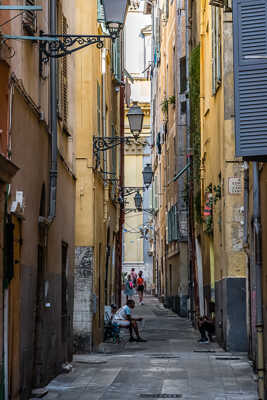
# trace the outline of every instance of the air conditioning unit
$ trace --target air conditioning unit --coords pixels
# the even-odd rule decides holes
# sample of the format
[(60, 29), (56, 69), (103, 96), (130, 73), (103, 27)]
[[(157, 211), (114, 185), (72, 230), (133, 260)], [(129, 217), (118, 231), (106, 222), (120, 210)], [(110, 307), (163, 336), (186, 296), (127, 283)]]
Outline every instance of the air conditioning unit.
[[(23, 27), (27, 32), (28, 34), (32, 35), (37, 32), (37, 27), (36, 12), (32, 11), (26, 11), (23, 13), (23, 17), (22, 21)], [(35, 4), (35, 0), (26, 0), (25, 3), (25, 5), (30, 6), (34, 6)]]

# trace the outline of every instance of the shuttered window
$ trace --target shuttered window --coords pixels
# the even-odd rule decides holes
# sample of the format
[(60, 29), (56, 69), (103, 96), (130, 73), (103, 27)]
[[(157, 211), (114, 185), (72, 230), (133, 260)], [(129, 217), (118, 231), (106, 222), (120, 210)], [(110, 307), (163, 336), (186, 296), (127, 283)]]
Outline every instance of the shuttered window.
[[(111, 168), (112, 174), (111, 178), (113, 179), (112, 182), (112, 187), (111, 198), (114, 199), (115, 199), (116, 191), (116, 182), (114, 179), (116, 178), (117, 172), (117, 146), (114, 146), (111, 151), (111, 157), (112, 155), (111, 164)], [(112, 126), (112, 137), (116, 137), (116, 131), (114, 126)]]
[(113, 68), (112, 66), (113, 73), (116, 79), (120, 81), (121, 81), (122, 76), (121, 65), (121, 40), (122, 39), (118, 38), (112, 43), (112, 50)]
[(221, 9), (217, 7), (212, 7), (212, 94), (215, 95), (218, 89), (221, 84), (221, 40), (222, 36), (221, 27)]
[[(24, 11), (22, 21), (23, 27), (27, 33), (31, 35), (37, 32), (37, 15), (35, 11), (29, 11)], [(25, 0), (25, 5), (28, 6), (34, 6), (36, 5), (36, 1), (34, 0)]]
[(98, 80), (97, 83), (97, 135), (100, 136), (101, 136), (101, 91), (100, 86)]
[(265, 0), (236, 0), (233, 4), (234, 42), (234, 73), (235, 83), (236, 149), (236, 155), (241, 156), (254, 158), (267, 155), (267, 60), (259, 57), (262, 56), (267, 56), (267, 4)]
[[(57, 94), (58, 112), (58, 116), (62, 121), (66, 129), (68, 124), (69, 104), (68, 81), (68, 59), (65, 55), (65, 57), (59, 58), (57, 64), (58, 77), (57, 82)], [(59, 1), (57, 4), (57, 33), (61, 35), (62, 34), (68, 34), (68, 26), (66, 17), (62, 14), (62, 6)], [(67, 130), (64, 132), (68, 132)]]
[(168, 243), (178, 240), (179, 237), (178, 232), (178, 210), (177, 205), (173, 205), (170, 209), (167, 216), (168, 228), (167, 230), (168, 234)]

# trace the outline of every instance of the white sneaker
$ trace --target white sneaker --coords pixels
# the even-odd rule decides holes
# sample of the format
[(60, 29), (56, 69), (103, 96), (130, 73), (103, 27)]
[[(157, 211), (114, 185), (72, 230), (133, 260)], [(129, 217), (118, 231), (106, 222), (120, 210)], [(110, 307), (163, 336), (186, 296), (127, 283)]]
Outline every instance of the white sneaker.
[(144, 305), (144, 302), (143, 301), (139, 304)]

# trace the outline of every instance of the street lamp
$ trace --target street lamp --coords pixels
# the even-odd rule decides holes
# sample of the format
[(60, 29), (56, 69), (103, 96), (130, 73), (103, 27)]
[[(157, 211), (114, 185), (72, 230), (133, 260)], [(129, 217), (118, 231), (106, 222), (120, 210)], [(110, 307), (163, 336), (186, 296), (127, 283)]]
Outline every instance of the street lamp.
[(146, 164), (146, 166), (143, 171), (142, 173), (143, 175), (143, 179), (145, 187), (148, 189), (148, 188), (151, 184), (153, 175), (152, 168), (151, 164)]
[(134, 199), (135, 205), (137, 210), (140, 211), (142, 210), (142, 197), (140, 193), (138, 192), (140, 191), (138, 191), (135, 196)]
[(127, 115), (129, 122), (130, 129), (135, 139), (138, 139), (142, 130), (143, 124), (144, 114), (141, 108), (137, 104), (137, 102), (133, 102), (133, 104), (129, 110)]
[(123, 28), (125, 21), (129, 4), (129, 0), (102, 0), (102, 4), (104, 8), (105, 22), (106, 25), (111, 37), (114, 39), (118, 38), (120, 32)]

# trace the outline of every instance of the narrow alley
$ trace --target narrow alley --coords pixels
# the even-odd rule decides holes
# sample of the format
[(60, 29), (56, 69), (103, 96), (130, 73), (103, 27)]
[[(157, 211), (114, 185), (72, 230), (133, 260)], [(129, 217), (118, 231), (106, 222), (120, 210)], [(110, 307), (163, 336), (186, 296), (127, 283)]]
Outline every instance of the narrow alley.
[(92, 353), (88, 355), (75, 355), (73, 365), (71, 373), (60, 375), (46, 387), (48, 392), (43, 400), (128, 400), (156, 398), (175, 398), (204, 400), (253, 400), (258, 398), (254, 376), (252, 369), (245, 353), (225, 353), (216, 343), (204, 344), (199, 344), (197, 331), (192, 328), (190, 321), (180, 317), (168, 310), (153, 297), (146, 297), (144, 306), (137, 305), (134, 311), (135, 315), (144, 317), (144, 321), (141, 325), (142, 336), (148, 340), (146, 343), (128, 343), (128, 332), (122, 333), (122, 344), (103, 343), (100, 347), (101, 353)]

